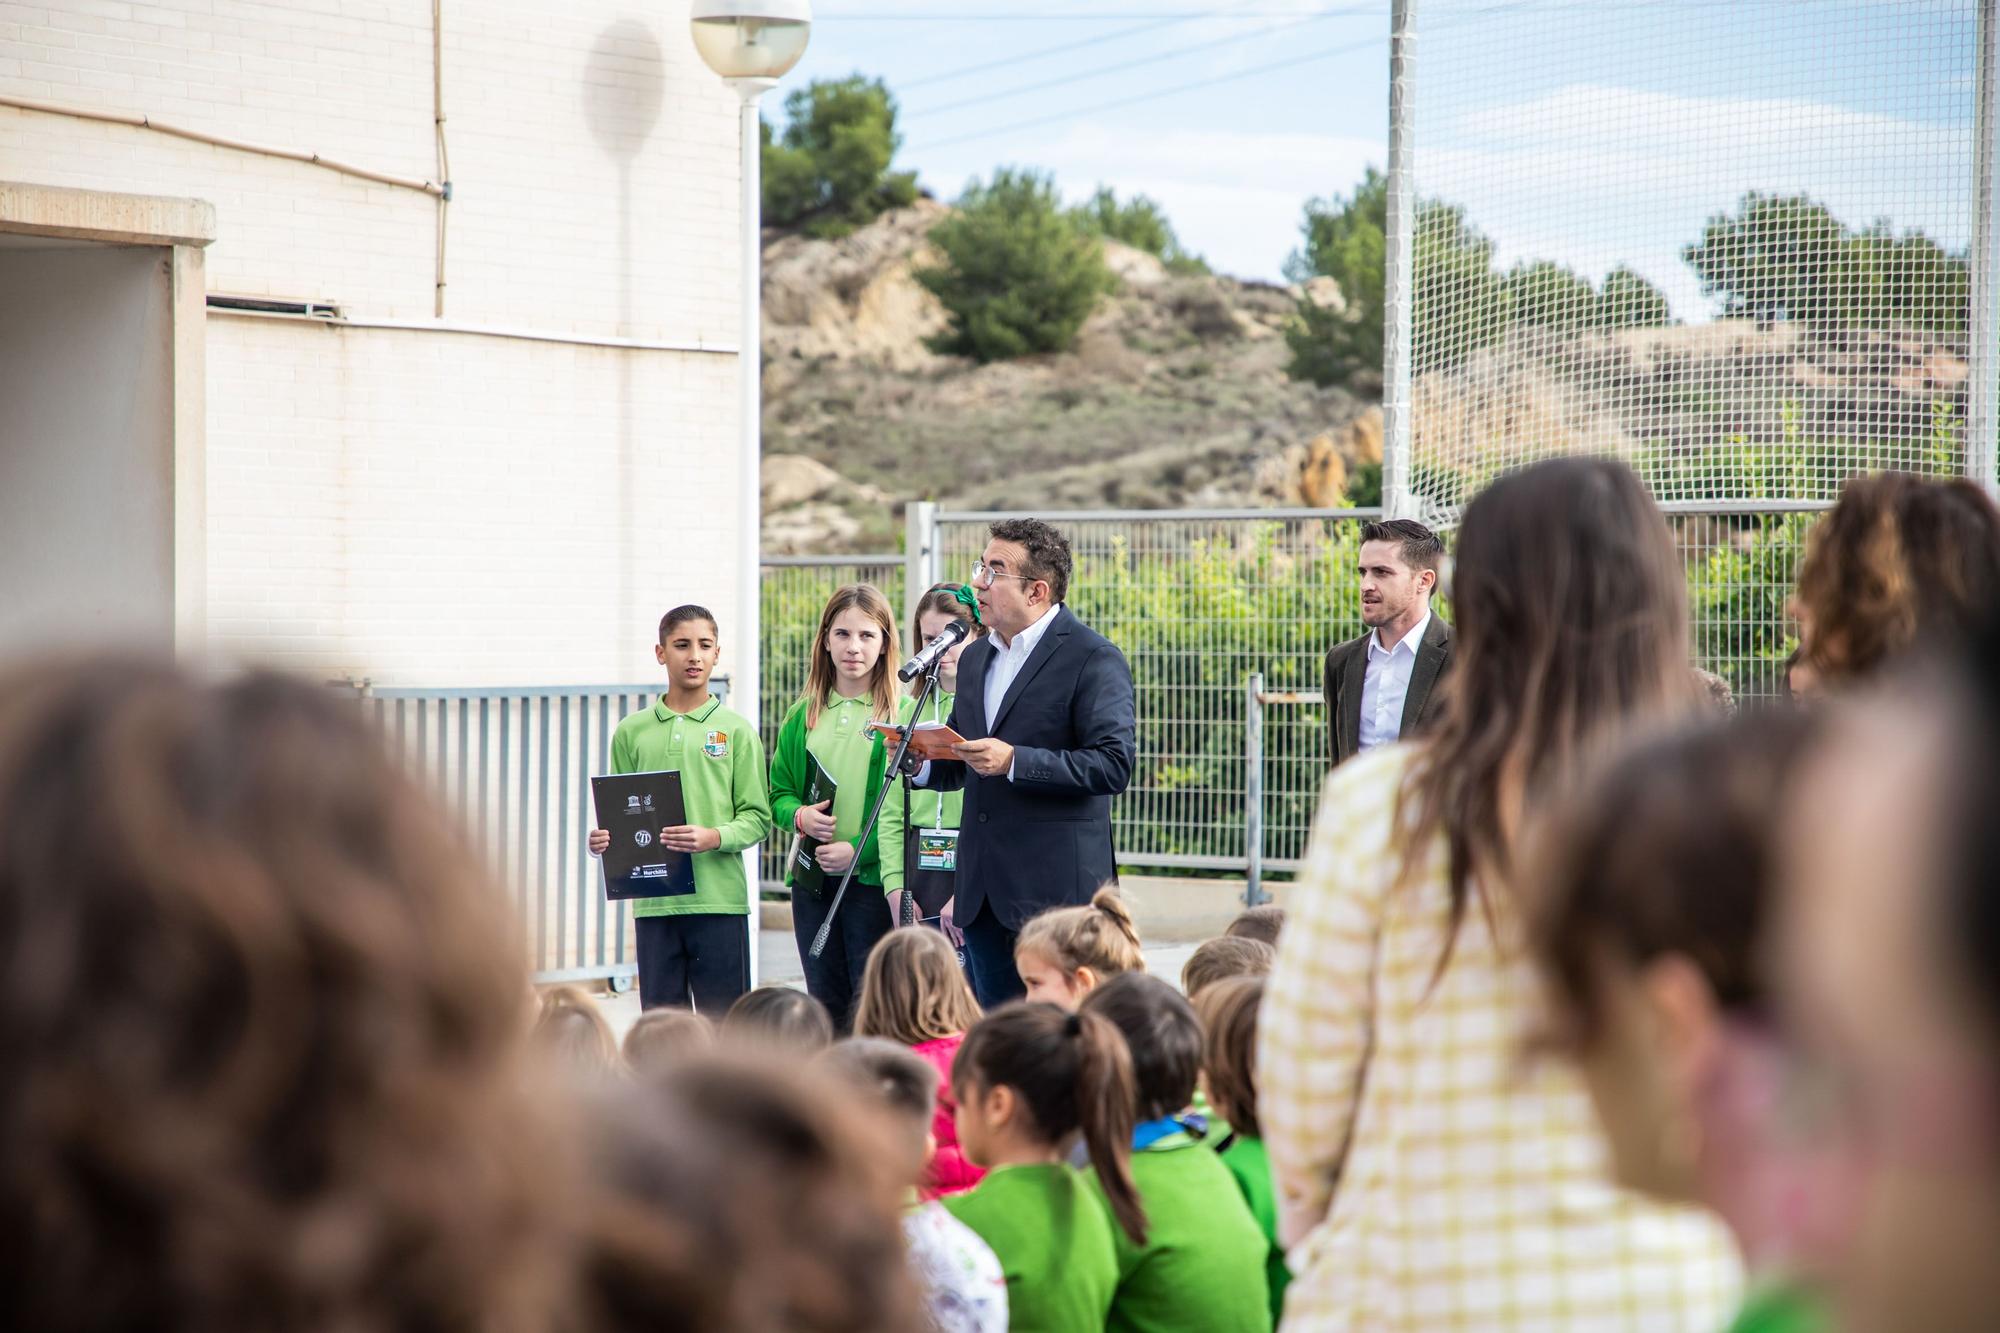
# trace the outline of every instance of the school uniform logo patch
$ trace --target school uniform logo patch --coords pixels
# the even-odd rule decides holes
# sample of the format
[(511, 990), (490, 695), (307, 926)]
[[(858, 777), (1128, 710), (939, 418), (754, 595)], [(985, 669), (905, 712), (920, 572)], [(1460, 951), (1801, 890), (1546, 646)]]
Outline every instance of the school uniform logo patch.
[(715, 758), (725, 758), (728, 754), (728, 739), (726, 731), (712, 730), (706, 733), (703, 749), (706, 754)]

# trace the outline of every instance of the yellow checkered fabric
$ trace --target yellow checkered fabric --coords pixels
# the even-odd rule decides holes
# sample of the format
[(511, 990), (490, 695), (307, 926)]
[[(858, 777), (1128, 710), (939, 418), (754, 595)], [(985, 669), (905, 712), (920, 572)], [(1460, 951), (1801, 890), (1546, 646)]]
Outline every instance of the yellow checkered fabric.
[(1450, 912), (1446, 860), (1441, 840), (1412, 884), (1394, 889), (1400, 863), (1390, 839), (1394, 800), (1413, 751), (1394, 745), (1356, 757), (1328, 778), (1304, 869), (1285, 904), (1287, 919), (1259, 1028), (1259, 1111), (1279, 1193), (1294, 1274), (1283, 1319), (1286, 1330), (1476, 1330), (1503, 1333), (1708, 1333), (1724, 1326), (1740, 1291), (1740, 1269), (1726, 1231), (1704, 1214), (1650, 1205), (1610, 1185), (1601, 1135), (1579, 1079), (1559, 1062), (1526, 1057), (1523, 1039), (1536, 1014), (1537, 982), (1518, 946), (1518, 925), (1502, 908), (1496, 932), (1472, 903), (1448, 968), (1432, 989)]

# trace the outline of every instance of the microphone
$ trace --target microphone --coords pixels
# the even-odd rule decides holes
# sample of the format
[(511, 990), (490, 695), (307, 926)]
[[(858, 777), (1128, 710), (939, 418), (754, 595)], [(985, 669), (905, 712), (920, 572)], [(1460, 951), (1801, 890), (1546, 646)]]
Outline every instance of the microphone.
[(942, 632), (934, 638), (912, 659), (899, 669), (898, 678), (906, 683), (919, 675), (932, 672), (940, 659), (956, 645), (968, 636), (971, 628), (966, 620), (953, 618)]

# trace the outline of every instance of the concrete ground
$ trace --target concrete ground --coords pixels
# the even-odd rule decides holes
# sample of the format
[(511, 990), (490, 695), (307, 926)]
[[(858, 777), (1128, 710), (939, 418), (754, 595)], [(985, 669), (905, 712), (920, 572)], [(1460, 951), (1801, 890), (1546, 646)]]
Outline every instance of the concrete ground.
[[(789, 929), (772, 929), (768, 925), (759, 934), (759, 979), (761, 984), (782, 984), (803, 989), (803, 975), (796, 943)], [(1194, 942), (1161, 943), (1144, 949), (1148, 970), (1178, 986), (1181, 969), (1196, 946)], [(597, 996), (600, 1007), (620, 1041), (641, 1011), (636, 987), (623, 994), (602, 991)]]

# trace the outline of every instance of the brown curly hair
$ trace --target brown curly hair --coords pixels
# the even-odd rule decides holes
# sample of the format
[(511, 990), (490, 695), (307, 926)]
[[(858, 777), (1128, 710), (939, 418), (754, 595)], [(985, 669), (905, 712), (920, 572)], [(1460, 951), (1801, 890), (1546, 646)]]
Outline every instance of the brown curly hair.
[(770, 1054), (760, 1059), (722, 1053), (693, 1056), (666, 1076), (630, 1086), (600, 1085), (583, 1127), (595, 1196), (573, 1329), (599, 1333), (735, 1333), (739, 1330), (790, 1330), (796, 1333), (918, 1333), (928, 1326), (904, 1256), (900, 1212), (910, 1173), (892, 1127), (872, 1122), (847, 1085), (821, 1069), (783, 1069)]
[(401, 775), (351, 702), (324, 688), (256, 672), (217, 682), (154, 661), (98, 658), (22, 667), (0, 676), (0, 1050), (0, 1327), (25, 1329), (286, 1330), (546, 1329), (569, 1275), (558, 1134), (518, 1081), (526, 973), (506, 926), (512, 915), (438, 810)]
[(1812, 530), (1798, 577), (1798, 616), (1805, 629), (1804, 658), (1829, 686), (1867, 677), (1923, 639), (1961, 638), (2000, 595), (2000, 511), (1976, 484), (1962, 479), (1931, 481), (1907, 473), (1889, 472), (1849, 480), (1838, 503)]

